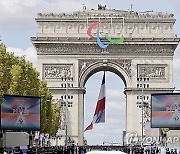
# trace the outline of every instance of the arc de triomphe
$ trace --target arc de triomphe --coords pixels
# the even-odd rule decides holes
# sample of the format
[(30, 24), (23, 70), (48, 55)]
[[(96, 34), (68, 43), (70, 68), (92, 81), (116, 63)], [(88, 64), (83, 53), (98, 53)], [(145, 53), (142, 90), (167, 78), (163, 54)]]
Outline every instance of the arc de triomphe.
[[(173, 92), (173, 58), (174, 52), (179, 42), (179, 38), (176, 37), (173, 30), (175, 20), (172, 14), (156, 13), (140, 13), (132, 11), (124, 11), (105, 9), (101, 9), (95, 10), (90, 10), (78, 11), (71, 14), (64, 14), (66, 13), (56, 14), (52, 13), (46, 14), (39, 13), (36, 19), (37, 25), (37, 36), (31, 38), (33, 44), (37, 52), (38, 58), (38, 69), (40, 72), (41, 79), (46, 80), (49, 88), (53, 94), (54, 101), (65, 99), (65, 95), (67, 91), (66, 82), (63, 78), (65, 74), (70, 77), (68, 83), (68, 94), (69, 92), (68, 100), (70, 103), (68, 109), (68, 135), (80, 145), (83, 143), (84, 118), (84, 104), (85, 84), (89, 77), (95, 73), (103, 70), (112, 72), (118, 75), (123, 80), (125, 87), (124, 91), (126, 96), (126, 132), (135, 131), (141, 136), (141, 122), (142, 116), (141, 109), (137, 107), (137, 102), (141, 102), (142, 88), (143, 85), (143, 96), (144, 102), (150, 103), (150, 97), (152, 93), (162, 93)], [(92, 35), (96, 35), (97, 28), (99, 28), (101, 33), (105, 34), (113, 38), (119, 38), (122, 34), (126, 40), (121, 44), (110, 44), (110, 42), (101, 37), (102, 43), (109, 44), (107, 48), (100, 48), (97, 44), (96, 37), (92, 38), (88, 37), (87, 32), (88, 27), (98, 21), (102, 22), (92, 30)], [(65, 131), (63, 120), (59, 127), (62, 129), (58, 132), (63, 136), (61, 141), (64, 141)], [(142, 83), (141, 78), (146, 77), (150, 80), (147, 80)], [(144, 115), (144, 122), (149, 119), (148, 115)], [(144, 112), (144, 114), (149, 114), (149, 112)]]

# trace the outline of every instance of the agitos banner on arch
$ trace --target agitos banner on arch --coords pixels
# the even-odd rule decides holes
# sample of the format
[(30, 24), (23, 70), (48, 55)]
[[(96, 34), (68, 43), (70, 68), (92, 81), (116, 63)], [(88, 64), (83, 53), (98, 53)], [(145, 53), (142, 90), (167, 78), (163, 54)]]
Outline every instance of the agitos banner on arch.
[(90, 25), (87, 30), (87, 34), (90, 38), (94, 37), (92, 34), (92, 30), (96, 27), (97, 27), (96, 34), (96, 40), (99, 47), (103, 49), (107, 48), (109, 44), (106, 44), (101, 41), (101, 39), (100, 35), (107, 40), (112, 44), (119, 45), (117, 44), (121, 44), (123, 43), (125, 38), (124, 37), (123, 35), (121, 36), (117, 39), (113, 39), (106, 34), (103, 34), (103, 32), (100, 32), (99, 25), (105, 21), (97, 21), (99, 22), (95, 22)]
[(40, 106), (41, 98), (39, 97), (24, 96), (10, 95), (4, 95), (2, 100), (1, 107), (1, 129), (6, 130), (40, 130)]

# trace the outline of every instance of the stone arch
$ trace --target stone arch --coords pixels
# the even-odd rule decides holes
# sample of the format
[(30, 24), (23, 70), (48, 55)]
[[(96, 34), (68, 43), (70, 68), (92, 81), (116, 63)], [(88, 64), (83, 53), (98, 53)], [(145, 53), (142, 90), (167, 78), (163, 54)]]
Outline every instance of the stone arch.
[(79, 80), (79, 87), (84, 87), (84, 86), (86, 82), (89, 78), (91, 76), (96, 73), (100, 71), (108, 71), (112, 72), (116, 74), (123, 80), (125, 87), (129, 87), (130, 85), (130, 74), (128, 74), (128, 73), (124, 68), (120, 66), (116, 63), (110, 62), (96, 62), (92, 64), (84, 69), (80, 75)]
[[(38, 57), (38, 68), (40, 72), (40, 78), (47, 81), (48, 86), (52, 92), (54, 99), (64, 96), (67, 88), (63, 85), (71, 85), (69, 91), (73, 97), (72, 101), (73, 105), (70, 111), (71, 119), (70, 117), (71, 122), (67, 122), (72, 129), (71, 136), (79, 146), (83, 144), (83, 102), (85, 90), (84, 86), (91, 75), (99, 71), (109, 71), (115, 73), (123, 80), (125, 87), (126, 103), (127, 107), (126, 124), (126, 132), (137, 132), (139, 137), (143, 135), (145, 118), (143, 113), (137, 107), (137, 103), (143, 103), (142, 99), (144, 99), (141, 95), (151, 98), (151, 93), (169, 93), (174, 90), (173, 83), (173, 56), (180, 39), (174, 36), (173, 29), (174, 19), (171, 14), (166, 16), (172, 29), (169, 31), (168, 35), (164, 35), (163, 31), (164, 22), (163, 15), (155, 14), (153, 18), (144, 19), (142, 23), (138, 23), (139, 17), (135, 15), (131, 18), (124, 25), (121, 19), (129, 16), (129, 12), (124, 13), (120, 10), (116, 10), (114, 15), (114, 10), (99, 12), (95, 10), (92, 10), (87, 14), (83, 12), (78, 12), (76, 17), (71, 16), (64, 13), (59, 15), (45, 14), (40, 14), (36, 20), (39, 26), (38, 29), (37, 36), (30, 39), (37, 51)], [(112, 38), (117, 38), (122, 31), (132, 32), (135, 24), (138, 29), (133, 32), (133, 35), (126, 35), (125, 41), (121, 44), (117, 45), (113, 44), (109, 44), (108, 48), (104, 49), (99, 48), (95, 38), (90, 39), (86, 34), (88, 22), (92, 24), (95, 20), (103, 18), (106, 22), (99, 26), (100, 30), (111, 35)], [(63, 67), (71, 69), (72, 81), (68, 83), (60, 78), (59, 75)], [(161, 29), (156, 31), (158, 35), (154, 35), (152, 40), (152, 29), (146, 29), (149, 24), (157, 20)], [(114, 17), (109, 30), (103, 31), (105, 23), (109, 23), (110, 17), (107, 21), (102, 14)], [(65, 132), (63, 131), (58, 134), (63, 136), (61, 140), (62, 145), (64, 144)], [(149, 77), (148, 81), (142, 83), (142, 77)], [(57, 27), (56, 28), (57, 23), (62, 24), (63, 29)], [(155, 71), (161, 69), (165, 72), (161, 75), (160, 70), (157, 74)], [(92, 34), (96, 32), (96, 28), (92, 29)], [(44, 73), (46, 69), (48, 71), (48, 75)], [(150, 107), (150, 99), (147, 100)], [(61, 87), (57, 84), (57, 83), (61, 83)], [(146, 17), (140, 15), (140, 18)], [(55, 71), (50, 68), (56, 68)], [(53, 27), (56, 27), (55, 31)]]

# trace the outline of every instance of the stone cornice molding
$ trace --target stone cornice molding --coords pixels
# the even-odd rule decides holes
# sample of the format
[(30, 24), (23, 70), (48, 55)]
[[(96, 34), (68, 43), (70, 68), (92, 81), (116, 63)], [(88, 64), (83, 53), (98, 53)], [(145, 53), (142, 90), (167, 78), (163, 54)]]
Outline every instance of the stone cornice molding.
[(100, 47), (95, 44), (86, 44), (80, 43), (82, 44), (70, 43), (34, 43), (34, 45), (36, 49), (38, 55), (85, 55), (83, 54), (90, 55), (96, 55), (100, 54), (107, 55), (129, 55), (134, 56), (138, 55), (145, 56), (151, 55), (152, 56), (173, 56), (174, 54), (174, 52), (177, 46), (178, 42), (176, 42), (177, 44), (136, 44), (135, 42), (133, 46), (133, 44), (129, 44), (115, 45), (109, 45), (109, 47), (105, 49), (101, 49)]
[[(73, 92), (77, 91), (79, 93), (85, 94), (86, 90), (85, 88), (79, 87), (75, 87), (71, 88), (72, 87), (68, 88), (68, 91), (71, 91), (69, 92), (73, 91)], [(65, 91), (66, 89), (67, 88), (57, 87), (48, 87), (48, 89), (52, 91), (53, 90)]]
[[(69, 86), (68, 90), (75, 90), (73, 89), (80, 90), (85, 90), (85, 88), (73, 87), (74, 88), (70, 87)], [(56, 89), (63, 90), (67, 88), (57, 87), (48, 87), (48, 89)]]
[[(175, 19), (171, 19), (161, 18), (162, 19), (156, 18), (157, 19), (153, 18), (125, 18), (125, 23), (139, 24), (143, 24), (143, 23), (156, 25), (161, 24), (174, 24), (176, 20)], [(74, 23), (83, 23), (87, 22), (87, 18), (80, 18), (76, 19), (72, 18), (73, 19), (63, 18), (36, 18), (37, 23), (48, 22), (64, 22), (73, 24)], [(117, 24), (119, 23), (122, 23), (122, 19), (118, 18), (113, 18), (114, 21), (112, 22)], [(98, 20), (99, 20), (98, 16), (97, 18), (91, 19), (89, 19), (89, 22), (94, 22)], [(106, 19), (106, 18), (101, 17), (101, 20)], [(104, 23), (106, 23), (105, 21)]]
[[(143, 88), (143, 91), (174, 91), (175, 89), (175, 87), (170, 87), (172, 88)], [(142, 88), (135, 88), (137, 87), (133, 88), (134, 87), (130, 88), (125, 88), (126, 91), (142, 91)]]
[(76, 20), (83, 19), (87, 19), (88, 17), (92, 19), (101, 17), (102, 18), (114, 18), (123, 17), (129, 19), (159, 19), (164, 20), (174, 19), (174, 15), (173, 14), (169, 14), (160, 12), (154, 13), (156, 12), (148, 12), (150, 11), (143, 12), (127, 11), (121, 10), (107, 9), (105, 10), (94, 10), (78, 11), (71, 13), (38, 13), (36, 20), (51, 19), (56, 19), (54, 20), (61, 19), (78, 19)]
[[(173, 93), (173, 92), (175, 89), (175, 87), (171, 87), (173, 88), (143, 88), (143, 90), (144, 94), (148, 94), (159, 93)], [(124, 91), (125, 94), (132, 94), (130, 93), (137, 94), (142, 94), (142, 88), (138, 88), (134, 87), (136, 88), (125, 88)]]
[[(32, 44), (33, 43), (72, 43), (84, 43), (88, 44), (93, 43), (97, 44), (95, 38), (79, 37), (31, 37)], [(148, 44), (146, 43), (151, 44), (168, 44), (178, 44), (180, 40), (180, 38), (175, 37), (173, 38), (146, 38), (140, 37), (142, 38), (125, 38), (124, 44)], [(108, 41), (102, 38), (101, 40), (105, 42), (107, 42)]]

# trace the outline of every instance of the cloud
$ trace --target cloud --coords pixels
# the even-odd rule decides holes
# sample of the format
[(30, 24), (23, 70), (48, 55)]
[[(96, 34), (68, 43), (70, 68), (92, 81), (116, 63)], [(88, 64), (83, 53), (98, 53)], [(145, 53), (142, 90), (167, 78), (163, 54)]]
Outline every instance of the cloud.
[[(125, 129), (124, 124), (122, 123), (125, 123), (125, 119), (124, 122), (123, 119), (119, 119), (118, 121), (114, 119), (107, 119), (106, 123), (102, 123), (94, 124), (94, 128), (91, 130), (85, 132), (85, 137), (88, 141), (88, 144), (92, 145), (95, 144), (102, 144), (103, 142), (104, 141), (111, 142), (113, 141), (118, 143), (122, 143), (122, 133)], [(111, 120), (111, 122), (108, 121)]]
[(180, 74), (179, 76), (180, 72), (180, 68), (179, 70), (180, 62), (180, 46), (178, 46), (175, 52), (173, 63), (173, 82), (176, 89), (180, 89)]
[(35, 28), (35, 24), (34, 19), (37, 15), (37, 13), (44, 12), (50, 13), (51, 12), (56, 13), (79, 11), (77, 10), (82, 10), (82, 5), (81, 1), (75, 0), (77, 1), (71, 0), (54, 0), (50, 1), (40, 0), (8, 0), (4, 1), (0, 1), (0, 9), (1, 7), (0, 14), (0, 28), (2, 29), (6, 29), (10, 28), (14, 29), (18, 29), (25, 28), (23, 29), (31, 28)]
[(16, 56), (21, 56), (25, 55), (27, 61), (33, 62), (32, 63), (35, 68), (36, 66), (37, 68), (37, 55), (35, 49), (32, 47), (30, 47), (25, 50), (23, 50), (19, 48), (7, 47), (7, 52), (15, 53), (13, 54)]
[(122, 127), (122, 123), (118, 122), (120, 123), (116, 123), (110, 122), (112, 123), (105, 122), (107, 123), (103, 123), (95, 124), (93, 129), (89, 131), (86, 131), (85, 133), (85, 137), (88, 141), (88, 144), (92, 145), (97, 144), (101, 144), (105, 141), (109, 143), (113, 141), (114, 142), (123, 144), (122, 143), (122, 134), (125, 129), (125, 128)]
[(179, 11), (180, 13), (180, 1), (178, 0), (174, 0), (172, 1), (167, 1), (171, 4), (170, 5), (174, 6), (174, 7), (178, 13)]
[(116, 100), (120, 100), (117, 102), (121, 103), (125, 101), (125, 94), (124, 94), (122, 89), (118, 88), (119, 89), (111, 89), (107, 88), (106, 92), (107, 96), (107, 99), (110, 99), (112, 101), (116, 99)]
[(1, 20), (0, 21), (0, 28), (4, 29), (13, 28), (15, 29), (20, 28), (30, 27), (33, 25), (33, 21), (31, 20), (33, 16), (35, 16), (36, 13), (35, 9), (37, 4), (36, 0), (30, 0), (32, 1), (26, 0), (7, 0), (5, 1), (0, 1), (0, 9), (1, 7), (0, 16)]
[(116, 102), (106, 102), (106, 117), (110, 119), (111, 119), (110, 122), (111, 122), (112, 119), (119, 121), (121, 119), (127, 115), (125, 115), (126, 113), (126, 103), (120, 104), (121, 103), (117, 103), (118, 101), (117, 99)]
[(122, 109), (122, 105), (118, 102), (119, 99), (117, 97), (116, 101), (112, 102), (114, 101), (107, 101), (107, 107), (113, 111), (114, 109), (117, 110), (121, 110)]

